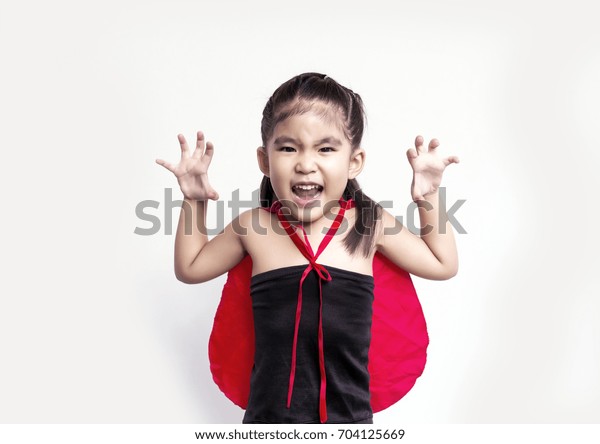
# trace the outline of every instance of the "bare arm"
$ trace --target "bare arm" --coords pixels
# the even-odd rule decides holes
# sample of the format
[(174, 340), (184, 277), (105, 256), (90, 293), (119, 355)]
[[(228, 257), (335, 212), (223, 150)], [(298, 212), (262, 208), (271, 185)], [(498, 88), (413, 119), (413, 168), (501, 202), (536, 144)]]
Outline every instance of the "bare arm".
[(209, 241), (206, 232), (206, 201), (194, 201), (186, 198), (182, 206), (175, 241), (175, 274), (178, 280), (190, 284), (208, 281), (226, 272), (235, 266), (245, 256), (245, 248), (239, 235), (233, 228), (236, 224), (230, 224), (220, 233)]
[(203, 134), (200, 130), (197, 134), (197, 142), (195, 152), (191, 154), (183, 135), (178, 135), (181, 148), (181, 160), (176, 166), (158, 158), (156, 162), (175, 174), (184, 197), (177, 230), (175, 244), (175, 275), (181, 281), (187, 283), (200, 283), (214, 278), (226, 272), (240, 261), (245, 253), (241, 240), (230, 224), (212, 240), (208, 241), (206, 225), (206, 210), (208, 198), (214, 200), (218, 199), (218, 193), (210, 186), (207, 173), (214, 151), (214, 146), (209, 142), (205, 143)]
[(449, 163), (458, 163), (458, 157), (452, 156), (441, 160), (434, 151), (440, 144), (435, 138), (430, 142), (428, 152), (423, 149), (423, 138), (419, 135), (415, 141), (416, 149), (408, 150), (407, 155), (414, 172), (411, 194), (419, 209), (420, 223), (420, 236), (414, 235), (385, 210), (382, 218), (383, 229), (378, 239), (377, 248), (395, 263), (410, 273), (424, 278), (438, 280), (448, 279), (456, 275), (458, 268), (458, 256), (452, 227), (447, 218), (445, 203), (439, 201), (439, 188), (443, 171)]
[(377, 247), (379, 251), (403, 269), (410, 273), (423, 278), (435, 280), (444, 280), (453, 277), (458, 272), (458, 257), (452, 227), (447, 220), (445, 209), (438, 206), (438, 191), (427, 196), (422, 200), (417, 202), (419, 209), (421, 232), (419, 237), (413, 234), (389, 213), (385, 210), (382, 218), (383, 228)]

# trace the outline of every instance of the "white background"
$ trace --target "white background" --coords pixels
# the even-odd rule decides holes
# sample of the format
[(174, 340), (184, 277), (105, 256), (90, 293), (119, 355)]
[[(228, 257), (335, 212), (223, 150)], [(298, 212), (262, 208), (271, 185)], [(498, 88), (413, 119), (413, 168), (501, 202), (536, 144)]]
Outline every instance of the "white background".
[[(82, 2), (58, 1), (0, 2), (0, 142), (1, 148), (0, 423), (240, 423), (243, 412), (224, 397), (212, 381), (207, 360), (208, 338), (224, 277), (203, 285), (188, 286), (175, 280), (172, 262), (174, 235), (165, 234), (164, 222), (170, 217), (175, 228), (178, 208), (165, 216), (165, 187), (181, 197), (174, 177), (153, 162), (156, 157), (178, 160), (178, 132), (191, 139), (199, 128), (216, 144), (210, 179), (225, 200), (238, 188), (246, 201), (262, 179), (255, 160), (262, 108), (278, 84), (306, 70), (325, 73), (362, 95), (370, 122), (363, 141), (369, 160), (360, 178), (363, 188), (376, 200), (394, 200), (396, 215), (405, 215), (410, 198), (410, 170), (405, 154), (417, 134), (440, 139), (442, 155), (458, 155), (462, 163), (448, 167), (444, 177), (449, 206), (459, 198), (467, 201), (455, 215), (468, 233), (457, 235), (461, 270), (453, 280), (437, 282), (414, 279), (428, 323), (431, 342), (427, 367), (411, 392), (396, 405), (375, 416), (376, 424), (425, 423), (600, 422), (600, 293), (598, 283), (598, 143), (594, 137), (600, 99), (600, 35), (591, 1), (433, 1), (405, 2), (311, 1), (293, 2), (123, 1)], [(164, 224), (154, 236), (135, 235), (134, 228), (150, 226), (136, 217), (135, 206), (146, 199), (159, 202), (159, 209), (148, 209)]]

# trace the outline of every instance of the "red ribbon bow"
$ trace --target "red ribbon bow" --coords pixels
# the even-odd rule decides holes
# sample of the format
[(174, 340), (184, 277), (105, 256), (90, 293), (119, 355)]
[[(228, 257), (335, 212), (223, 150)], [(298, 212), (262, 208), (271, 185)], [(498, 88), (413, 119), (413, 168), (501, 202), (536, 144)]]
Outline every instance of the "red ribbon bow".
[(340, 209), (327, 233), (321, 242), (316, 254), (313, 251), (304, 228), (300, 226), (304, 236), (304, 240), (299, 236), (295, 228), (287, 219), (282, 210), (282, 205), (279, 201), (275, 201), (270, 208), (264, 209), (277, 214), (282, 226), (303, 255), (309, 262), (301, 277), (299, 287), (292, 352), (292, 356), (288, 391), (287, 408), (290, 408), (296, 369), (296, 357), (297, 341), (302, 308), (302, 287), (305, 279), (311, 270), (315, 270), (319, 278), (319, 299), (320, 297), (318, 338), (319, 354), (320, 382), (319, 411), (321, 423), (325, 423), (327, 419), (326, 396), (326, 380), (323, 339), (322, 312), (323, 301), (322, 296), (322, 281), (331, 281), (331, 276), (327, 269), (316, 261), (319, 256), (329, 243), (340, 226), (346, 210), (355, 207), (352, 199), (346, 201), (342, 198), (339, 202)]

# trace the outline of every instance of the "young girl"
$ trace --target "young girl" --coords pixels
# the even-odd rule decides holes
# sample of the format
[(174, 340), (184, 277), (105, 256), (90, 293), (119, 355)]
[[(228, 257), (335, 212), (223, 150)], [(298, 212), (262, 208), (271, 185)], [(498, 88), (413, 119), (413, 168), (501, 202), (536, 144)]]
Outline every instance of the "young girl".
[[(215, 149), (199, 130), (195, 149), (192, 154), (184, 137), (180, 134), (181, 160), (177, 165), (157, 159), (157, 163), (175, 174), (184, 197), (175, 243), (175, 274), (184, 283), (202, 283), (227, 272), (249, 254), (252, 261), (251, 291), (255, 333), (255, 353), (248, 402), (243, 422), (300, 423), (320, 422), (341, 423), (372, 423), (372, 411), (369, 399), (368, 357), (373, 297), (373, 258), (378, 251), (407, 272), (428, 279), (447, 280), (457, 274), (458, 260), (452, 228), (439, 206), (438, 191), (445, 166), (459, 161), (457, 157), (440, 157), (436, 138), (425, 149), (421, 135), (415, 139), (415, 148), (407, 151), (408, 160), (413, 170), (412, 199), (418, 203), (422, 230), (421, 236), (414, 235), (362, 192), (356, 180), (365, 163), (365, 152), (361, 147), (365, 116), (360, 96), (327, 76), (315, 73), (304, 73), (282, 84), (267, 102), (261, 123), (262, 145), (257, 150), (258, 165), (264, 176), (261, 186), (261, 207), (244, 212), (209, 242), (206, 233), (205, 223), (207, 199), (218, 200), (218, 194), (210, 185), (207, 173)], [(192, 235), (184, 235), (186, 229), (192, 228)]]

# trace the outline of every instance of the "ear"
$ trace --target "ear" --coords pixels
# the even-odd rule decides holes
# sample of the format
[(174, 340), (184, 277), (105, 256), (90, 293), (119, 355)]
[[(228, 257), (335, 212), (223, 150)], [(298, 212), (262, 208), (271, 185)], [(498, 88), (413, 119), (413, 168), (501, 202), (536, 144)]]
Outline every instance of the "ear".
[(358, 149), (353, 150), (351, 154), (349, 169), (349, 179), (353, 179), (357, 177), (362, 170), (364, 166), (366, 155), (365, 151), (361, 148), (356, 148)]
[(265, 176), (269, 177), (269, 162), (266, 148), (260, 145), (257, 149), (257, 158), (260, 170)]

